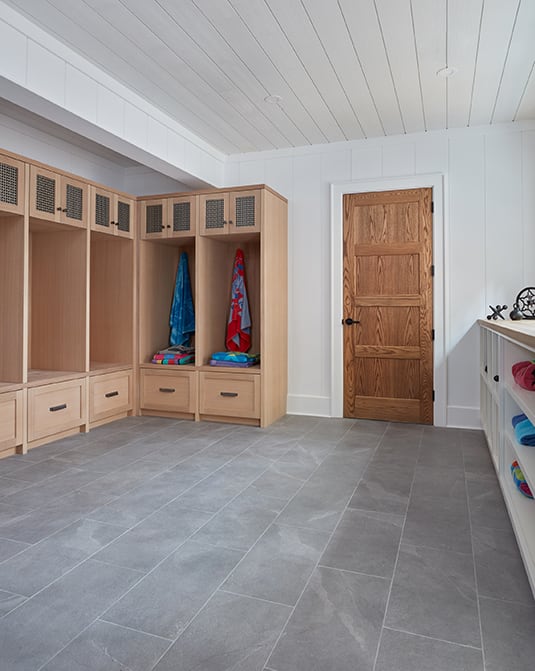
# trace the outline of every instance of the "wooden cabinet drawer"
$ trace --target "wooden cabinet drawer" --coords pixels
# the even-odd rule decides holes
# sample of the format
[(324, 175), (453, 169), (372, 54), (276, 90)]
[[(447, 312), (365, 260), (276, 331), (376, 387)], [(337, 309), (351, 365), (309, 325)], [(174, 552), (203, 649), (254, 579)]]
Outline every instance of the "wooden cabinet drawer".
[(85, 401), (85, 379), (82, 379), (28, 389), (28, 441), (32, 441), (82, 425), (85, 421), (84, 405)]
[(17, 446), (22, 443), (22, 408), (23, 402), (22, 397), (23, 391), (15, 391), (0, 394), (0, 451)]
[(142, 409), (153, 410), (161, 410), (169, 412), (181, 412), (194, 413), (196, 405), (196, 373), (192, 371), (157, 371), (142, 369), (140, 384), (140, 405)]
[(260, 377), (256, 375), (219, 373), (202, 372), (200, 382), (200, 413), (206, 415), (216, 415), (249, 418), (260, 418)]
[(132, 371), (124, 371), (119, 373), (113, 373), (91, 377), (89, 391), (89, 414), (90, 422), (98, 421), (107, 417), (124, 412), (126, 412), (132, 409)]

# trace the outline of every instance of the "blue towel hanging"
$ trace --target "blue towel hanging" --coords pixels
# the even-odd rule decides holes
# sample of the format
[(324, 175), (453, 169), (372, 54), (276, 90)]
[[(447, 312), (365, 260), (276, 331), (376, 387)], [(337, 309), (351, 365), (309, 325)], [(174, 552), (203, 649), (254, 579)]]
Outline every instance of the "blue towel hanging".
[(170, 345), (189, 345), (191, 336), (195, 331), (195, 318), (192, 293), (188, 265), (188, 257), (186, 252), (183, 252), (180, 257), (176, 278), (174, 293), (170, 316)]

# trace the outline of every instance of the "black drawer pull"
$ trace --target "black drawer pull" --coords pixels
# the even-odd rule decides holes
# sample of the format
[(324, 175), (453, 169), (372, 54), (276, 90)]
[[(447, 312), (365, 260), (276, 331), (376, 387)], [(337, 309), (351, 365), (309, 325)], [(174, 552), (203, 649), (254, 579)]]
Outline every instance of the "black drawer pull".
[(65, 403), (59, 405), (50, 407), (49, 410), (50, 412), (54, 412), (62, 410), (67, 408), (67, 404)]
[(237, 397), (239, 393), (235, 392), (223, 392), (223, 391), (219, 394), (223, 397)]
[(170, 388), (160, 387), (159, 390), (160, 392), (165, 393), (174, 393), (176, 390), (174, 388)]
[(494, 375), (493, 379), (495, 382), (499, 382), (499, 375), (497, 374), (495, 375)]
[(105, 394), (105, 397), (108, 398), (114, 397), (119, 395), (119, 392), (117, 391), (113, 391)]

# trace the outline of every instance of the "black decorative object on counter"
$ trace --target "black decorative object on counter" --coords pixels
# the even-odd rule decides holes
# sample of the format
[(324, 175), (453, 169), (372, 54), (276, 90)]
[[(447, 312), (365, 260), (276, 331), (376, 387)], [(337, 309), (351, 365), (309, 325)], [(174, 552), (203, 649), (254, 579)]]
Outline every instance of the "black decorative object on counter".
[(531, 320), (535, 320), (535, 287), (526, 287), (520, 291), (513, 305), (513, 309), (510, 314), (510, 318), (513, 320), (527, 319)]
[(494, 307), (491, 305), (489, 305), (490, 310), (492, 311), (491, 314), (487, 315), (487, 319), (489, 320), (494, 319), (492, 320), (497, 320), (498, 318), (505, 319), (503, 315), (502, 314), (503, 311), (507, 309), (508, 305), (497, 305)]

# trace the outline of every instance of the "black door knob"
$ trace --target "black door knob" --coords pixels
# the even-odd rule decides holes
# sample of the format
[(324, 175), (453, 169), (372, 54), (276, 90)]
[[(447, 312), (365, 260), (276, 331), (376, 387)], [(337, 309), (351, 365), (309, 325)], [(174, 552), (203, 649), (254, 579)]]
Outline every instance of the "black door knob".
[(358, 324), (361, 322), (357, 320), (353, 320), (353, 319), (349, 317), (342, 321), (347, 325), (351, 325)]

